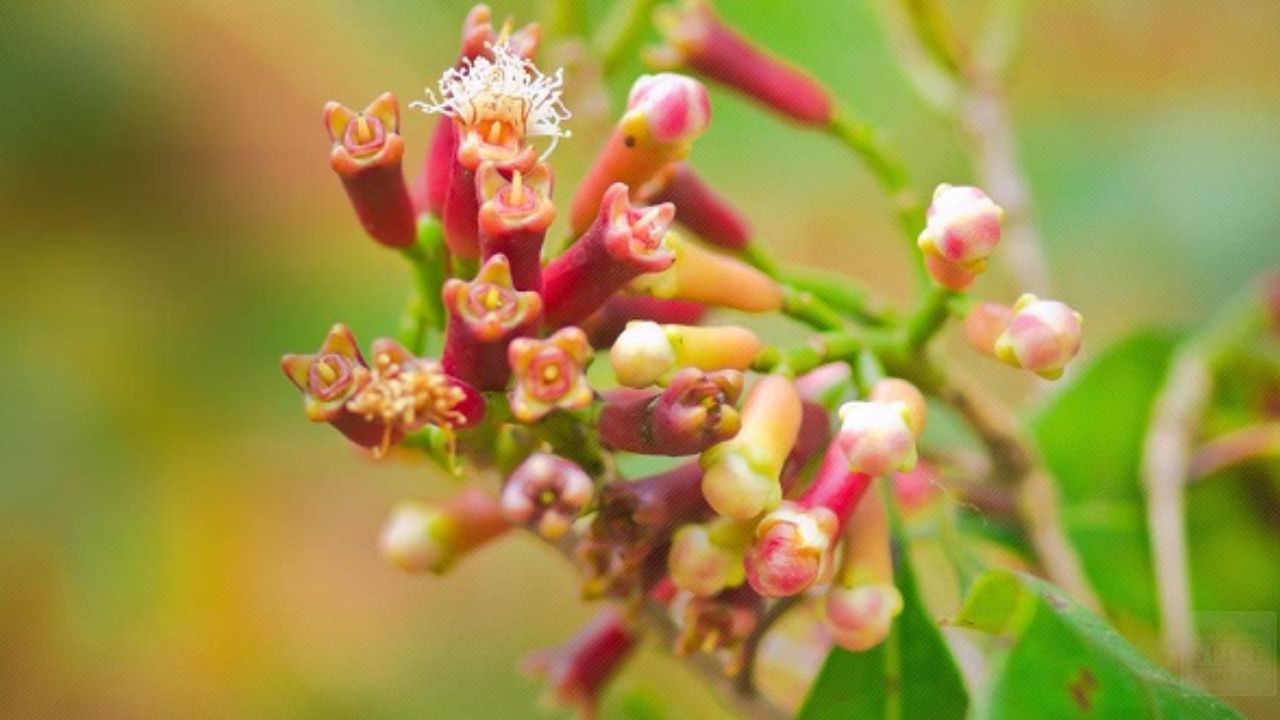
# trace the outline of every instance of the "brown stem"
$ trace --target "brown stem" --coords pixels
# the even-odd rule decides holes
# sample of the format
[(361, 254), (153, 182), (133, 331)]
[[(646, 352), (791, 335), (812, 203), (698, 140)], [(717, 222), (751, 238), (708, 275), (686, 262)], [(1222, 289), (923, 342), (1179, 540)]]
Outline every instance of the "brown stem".
[(978, 67), (967, 69), (969, 92), (959, 112), (968, 137), (979, 180), (987, 192), (1005, 210), (1002, 253), (1014, 278), (1024, 291), (1042, 295), (1050, 291), (1042, 241), (1033, 219), (1033, 209), (1027, 180), (1018, 160), (1014, 132), (1006, 103), (997, 79)]
[(1048, 579), (1091, 609), (1100, 610), (1100, 604), (1061, 522), (1058, 491), (1055, 480), (1042, 463), (1031, 441), (1026, 436), (1013, 412), (994, 398), (982, 387), (954, 373), (950, 378), (931, 388), (939, 398), (957, 410), (980, 438), (991, 457), (994, 478), (1016, 489), (1018, 509), (1029, 540)]
[(1147, 523), (1150, 536), (1158, 605), (1160, 611), (1162, 642), (1168, 661), (1177, 668), (1191, 667), (1196, 645), (1195, 631), (1192, 613), (1185, 521), (1185, 489), (1191, 463), (1192, 444), (1205, 404), (1209, 399), (1211, 376), (1203, 356), (1193, 349), (1187, 349), (1176, 355), (1164, 386), (1156, 398), (1151, 422), (1144, 444), (1142, 475), (1146, 496)]

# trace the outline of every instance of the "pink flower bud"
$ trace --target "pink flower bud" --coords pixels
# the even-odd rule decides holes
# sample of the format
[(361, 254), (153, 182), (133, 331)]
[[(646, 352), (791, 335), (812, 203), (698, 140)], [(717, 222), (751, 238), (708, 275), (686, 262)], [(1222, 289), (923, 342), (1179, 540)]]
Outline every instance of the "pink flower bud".
[(722, 22), (706, 0), (688, 0), (677, 6), (664, 6), (655, 11), (654, 20), (666, 41), (665, 45), (650, 50), (645, 57), (657, 67), (672, 68), (685, 67), (729, 86), (799, 123), (824, 127), (834, 115), (834, 106), (829, 92), (808, 74), (765, 52)]
[(628, 100), (628, 108), (575, 194), (570, 211), (571, 228), (575, 234), (584, 232), (592, 222), (608, 188), (618, 183), (624, 184), (632, 192), (638, 192), (668, 166), (686, 157), (693, 140), (705, 130), (710, 117), (710, 104), (705, 88), (697, 80), (670, 73), (643, 76), (636, 80)]
[(406, 501), (397, 506), (383, 528), (380, 543), (382, 553), (391, 563), (408, 572), (442, 574), (468, 553), (505, 533), (510, 527), (492, 499), (479, 490), (471, 489), (462, 492), (440, 505)]
[(927, 406), (925, 398), (916, 386), (909, 382), (898, 378), (887, 378), (879, 381), (871, 388), (868, 399), (872, 402), (885, 404), (902, 403), (905, 407), (907, 422), (913, 433), (918, 438), (923, 431), (927, 417)]
[(766, 597), (783, 597), (798, 594), (830, 576), (835, 542), (846, 520), (870, 486), (872, 476), (850, 470), (843, 452), (837, 443), (831, 443), (811, 484), (796, 502), (786, 502), (763, 518), (757, 526), (755, 543), (745, 556), (747, 579), (755, 590)]
[(701, 135), (706, 129), (710, 119), (710, 106), (707, 91), (701, 83), (689, 77), (674, 73), (661, 73), (653, 75), (641, 75), (633, 84), (628, 98), (627, 113), (639, 113), (644, 122), (648, 137), (660, 143), (689, 142)]
[(593, 347), (599, 349), (607, 349), (614, 343), (629, 322), (637, 320), (653, 321), (660, 324), (674, 324), (697, 325), (706, 314), (707, 308), (700, 304), (676, 300), (664, 300), (647, 296), (634, 296), (616, 295), (607, 301), (601, 309), (589, 317), (581, 326), (587, 333)]
[[(775, 280), (741, 260), (706, 249), (696, 243), (685, 241), (674, 233), (669, 233), (666, 244), (675, 255), (675, 262), (665, 271), (640, 275), (627, 286), (627, 291), (634, 294), (647, 294), (664, 299), (681, 299), (708, 305), (756, 313), (771, 312), (780, 309), (783, 303), (782, 289)], [(715, 278), (716, 282), (708, 282), (708, 278)]]
[(971, 347), (980, 353), (992, 357), (996, 357), (995, 345), (997, 341), (1007, 328), (1012, 316), (1012, 311), (1007, 307), (996, 303), (984, 302), (974, 306), (965, 317), (964, 324), (965, 335)]
[(565, 645), (537, 652), (523, 662), (526, 671), (545, 677), (549, 686), (546, 700), (551, 704), (576, 708), (580, 718), (596, 718), (600, 699), (605, 687), (637, 647), (639, 637), (630, 627), (619, 612), (611, 608), (603, 611)]
[(735, 437), (704, 452), (700, 461), (704, 471), (702, 490), (707, 501), (718, 514), (737, 519), (748, 519), (776, 506), (781, 500), (780, 476), (797, 438), (803, 415), (801, 401), (791, 381), (783, 376), (771, 375), (760, 379), (753, 388), (743, 408), (741, 429)]
[(757, 540), (745, 557), (746, 576), (751, 587), (763, 596), (776, 598), (798, 594), (828, 575), (832, 566), (832, 547), (839, 523), (835, 514), (825, 507), (806, 508), (794, 503), (784, 502), (781, 506), (765, 516), (756, 528)]
[(738, 431), (740, 420), (735, 405), (742, 388), (742, 373), (733, 370), (706, 372), (693, 368), (685, 368), (675, 374), (664, 391), (652, 391), (623, 388), (608, 392), (597, 425), (603, 440), (616, 449), (652, 455), (685, 455), (696, 454), (719, 442), (729, 439)]
[(441, 293), (449, 316), (441, 362), (445, 372), (482, 390), (493, 391), (504, 389), (511, 374), (508, 362), (508, 344), (515, 338), (534, 334), (541, 318), (542, 303), (539, 294), (514, 290), (510, 268), (504, 255), (498, 254), (489, 258), (472, 282), (455, 279), (447, 280)]
[(542, 292), (541, 251), (546, 232), (555, 217), (555, 208), (551, 201), (552, 177), (549, 165), (538, 163), (527, 174), (517, 169), (506, 175), (495, 165), (486, 162), (477, 173), (477, 188), (481, 201), (478, 218), (479, 238), (483, 257), (487, 260), (495, 255), (505, 255), (510, 264), (515, 289)]
[(1061, 376), (1065, 365), (1078, 353), (1081, 343), (1082, 316), (1061, 302), (1042, 300), (1028, 294), (1020, 297), (1013, 307), (1013, 314), (1008, 326), (995, 343), (996, 357), (1010, 365), (1030, 370), (1047, 379), (1056, 379)]
[(675, 532), (668, 555), (668, 571), (673, 582), (678, 588), (699, 597), (713, 597), (727, 588), (741, 585), (745, 579), (743, 556), (753, 540), (754, 522), (716, 518), (705, 523), (684, 525)]
[(633, 207), (628, 199), (626, 185), (614, 184), (605, 194), (594, 223), (567, 251), (548, 265), (543, 272), (547, 323), (554, 327), (580, 322), (601, 307), (609, 297), (641, 274), (665, 270), (675, 261), (675, 255), (667, 246), (666, 239), (675, 209), (669, 204)]
[(593, 354), (584, 333), (576, 327), (562, 328), (547, 339), (517, 338), (508, 345), (508, 358), (515, 377), (515, 384), (510, 396), (511, 410), (516, 419), (525, 423), (536, 422), (555, 409), (576, 410), (589, 406), (594, 395), (585, 375), (585, 369)]
[(927, 213), (927, 225), (918, 238), (919, 247), (928, 255), (935, 255), (972, 273), (978, 273), (984, 269), (987, 259), (999, 242), (1004, 211), (981, 190), (975, 187), (941, 184), (936, 190)]
[(893, 619), (902, 611), (903, 600), (897, 588), (890, 584), (884, 585), (874, 584), (855, 587), (832, 586), (828, 591), (821, 606), (823, 623), (837, 644), (846, 649), (857, 652), (872, 648), (884, 641), (890, 631)]
[(594, 486), (590, 477), (576, 464), (566, 459), (546, 453), (534, 453), (514, 470), (508, 479), (501, 497), (502, 512), (508, 521), (533, 528), (543, 537), (553, 540), (562, 538), (594, 496)]
[(739, 251), (746, 247), (754, 235), (746, 218), (724, 198), (711, 189), (685, 162), (679, 162), (669, 167), (655, 182), (656, 187), (647, 195), (647, 200), (654, 202), (671, 202), (676, 208), (677, 222), (702, 239), (713, 245), (730, 250)]
[(842, 427), (835, 440), (845, 455), (851, 470), (874, 476), (884, 475), (896, 470), (910, 470), (916, 462), (915, 436), (909, 423), (910, 411), (902, 402), (887, 403), (854, 401), (846, 404), (840, 408)]
[(666, 381), (678, 367), (694, 367), (706, 370), (734, 369), (747, 370), (761, 350), (762, 345), (757, 336), (748, 329), (733, 326), (703, 327), (675, 325), (660, 325), (654, 322), (634, 321), (619, 336), (610, 351), (610, 363), (620, 384), (628, 387), (641, 388)]
[(351, 202), (366, 232), (378, 242), (393, 248), (403, 248), (413, 244), (416, 238), (416, 217), (401, 169), (404, 145), (398, 133), (399, 121), (399, 105), (394, 95), (386, 92), (362, 111), (356, 112), (336, 102), (326, 103), (324, 110), (324, 122), (333, 144), (330, 156), (330, 165), (339, 176)]

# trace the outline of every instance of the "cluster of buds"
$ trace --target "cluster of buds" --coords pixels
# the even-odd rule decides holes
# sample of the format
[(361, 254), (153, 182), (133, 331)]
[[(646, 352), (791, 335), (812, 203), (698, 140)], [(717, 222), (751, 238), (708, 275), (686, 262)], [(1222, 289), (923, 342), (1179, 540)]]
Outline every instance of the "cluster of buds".
[[(602, 688), (637, 647), (641, 623), (632, 611), (640, 604), (658, 605), (676, 628), (676, 653), (714, 653), (730, 675), (743, 668), (777, 599), (808, 597), (833, 643), (858, 651), (882, 641), (904, 601), (895, 588), (886, 509), (869, 487), (879, 478), (891, 479), (907, 508), (932, 499), (936, 473), (915, 463), (927, 405), (915, 385), (883, 375), (857, 327), (866, 315), (817, 304), (756, 252), (748, 219), (700, 176), (689, 159), (692, 143), (708, 129), (712, 113), (707, 89), (684, 71), (727, 85), (799, 124), (831, 131), (840, 118), (831, 94), (813, 78), (759, 48), (721, 20), (706, 0), (692, 0), (654, 12), (665, 43), (647, 54), (661, 72), (636, 79), (617, 123), (572, 195), (565, 248), (544, 242), (557, 217), (550, 152), (568, 134), (562, 69), (546, 74), (534, 63), (541, 37), (538, 26), (493, 25), (488, 8), (479, 5), (466, 17), (458, 59), (415, 107), (438, 117), (416, 186), (405, 183), (399, 102), (388, 92), (360, 112), (332, 102), (323, 109), (333, 166), (365, 232), (415, 263), (418, 296), (407, 311), (405, 340), (377, 339), (364, 355), (347, 326), (334, 325), (315, 354), (285, 355), (282, 370), (302, 394), (305, 413), (379, 458), (396, 446), (424, 450), (469, 484), (451, 499), (435, 503), (407, 502), (394, 509), (380, 540), (389, 562), (414, 573), (444, 573), (469, 553), (515, 529), (527, 529), (571, 557), (580, 571), (584, 596), (624, 601), (623, 610), (607, 610), (563, 648), (535, 655), (528, 666), (549, 678), (552, 699), (593, 714)], [(1002, 211), (980, 189), (942, 185), (917, 240), (940, 297), (952, 301), (984, 269), (1000, 238)], [(979, 351), (1046, 377), (1055, 377), (1080, 348), (1080, 316), (1061, 304), (1024, 295), (1012, 308), (978, 303), (964, 325)], [(787, 359), (746, 326), (702, 324), (716, 309), (789, 315), (823, 332)], [(662, 471), (634, 478), (628, 454), (660, 458)], [(907, 337), (903, 322), (875, 337)], [(856, 366), (861, 399), (850, 400)], [(591, 361), (607, 351), (608, 369)]]

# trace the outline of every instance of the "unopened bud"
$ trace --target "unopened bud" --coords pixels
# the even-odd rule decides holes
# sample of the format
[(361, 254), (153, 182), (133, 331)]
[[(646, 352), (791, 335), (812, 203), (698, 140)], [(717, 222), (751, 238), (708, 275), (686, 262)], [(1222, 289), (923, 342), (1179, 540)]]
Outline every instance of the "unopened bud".
[(658, 391), (619, 388), (608, 393), (599, 417), (598, 426), (602, 439), (615, 449), (654, 455), (689, 455), (699, 453), (713, 445), (733, 437), (739, 429), (740, 419), (735, 405), (742, 388), (742, 374), (734, 370), (707, 372), (694, 368), (684, 368), (673, 376), (665, 389)]
[(681, 299), (708, 305), (759, 313), (777, 311), (783, 304), (783, 291), (775, 280), (741, 260), (714, 252), (671, 233), (667, 239), (667, 245), (674, 253), (675, 259), (670, 268), (660, 272), (640, 275), (627, 286), (628, 292), (648, 294), (663, 299)]
[(872, 402), (885, 404), (902, 403), (905, 409), (907, 422), (913, 433), (917, 438), (922, 433), (927, 419), (927, 406), (925, 398), (918, 388), (908, 381), (896, 378), (887, 378), (877, 381), (871, 388), (868, 399)]
[(835, 514), (825, 507), (806, 508), (794, 503), (783, 503), (780, 507), (766, 515), (757, 526), (757, 539), (745, 558), (746, 575), (749, 583), (762, 596), (774, 598), (791, 596), (800, 593), (825, 577), (831, 572), (833, 540), (839, 529), (839, 522)]
[(829, 92), (808, 74), (767, 53), (721, 21), (706, 0), (687, 0), (678, 5), (660, 7), (654, 14), (654, 20), (666, 43), (649, 51), (645, 57), (651, 64), (666, 68), (685, 67), (729, 86), (799, 123), (818, 126), (826, 126), (834, 113), (834, 105)]
[(571, 224), (573, 232), (582, 233), (590, 225), (608, 188), (617, 183), (625, 184), (632, 192), (637, 192), (671, 164), (687, 156), (693, 140), (705, 130), (710, 117), (709, 99), (705, 88), (696, 80), (672, 72), (638, 77), (632, 88), (626, 111), (587, 176), (579, 186), (571, 205)]
[(902, 610), (903, 600), (899, 591), (891, 584), (886, 585), (874, 584), (849, 588), (833, 585), (828, 591), (821, 605), (823, 623), (837, 644), (846, 649), (857, 652), (869, 649), (883, 642), (891, 629), (892, 621)]
[(1082, 316), (1061, 302), (1041, 300), (1030, 294), (1023, 296), (1015, 303), (1009, 325), (995, 343), (996, 357), (1010, 365), (1030, 370), (1047, 379), (1055, 379), (1061, 376), (1065, 365), (1078, 353), (1081, 343)]
[(892, 471), (912, 469), (916, 461), (916, 439), (910, 423), (911, 412), (903, 402), (893, 403), (853, 401), (841, 407), (842, 426), (835, 441), (846, 456), (851, 470), (874, 476), (884, 475)]
[(970, 346), (980, 353), (992, 357), (996, 357), (995, 344), (1008, 326), (1012, 315), (1011, 309), (998, 303), (982, 302), (971, 308), (964, 320), (964, 331)]
[(937, 187), (927, 214), (927, 225), (918, 237), (918, 244), (925, 253), (935, 255), (972, 273), (982, 272), (986, 261), (1000, 240), (1004, 211), (977, 187), (943, 185)]
[(405, 501), (396, 507), (384, 526), (380, 541), (381, 552), (391, 563), (408, 572), (442, 574), (468, 553), (505, 533), (509, 528), (496, 503), (481, 491), (472, 488), (439, 505)]
[(742, 425), (737, 436), (704, 452), (700, 461), (704, 471), (702, 490), (707, 501), (717, 513), (731, 518), (748, 519), (776, 506), (781, 499), (780, 475), (797, 439), (803, 415), (801, 401), (791, 380), (778, 375), (769, 375), (760, 379), (752, 389), (742, 411)]
[(723, 369), (746, 370), (757, 356), (762, 346), (757, 336), (748, 329), (731, 326), (707, 327), (676, 325), (662, 325), (646, 321), (633, 321), (618, 337), (610, 351), (610, 361), (619, 383), (628, 387), (641, 388), (663, 382), (679, 367), (694, 367), (706, 370), (719, 370)]

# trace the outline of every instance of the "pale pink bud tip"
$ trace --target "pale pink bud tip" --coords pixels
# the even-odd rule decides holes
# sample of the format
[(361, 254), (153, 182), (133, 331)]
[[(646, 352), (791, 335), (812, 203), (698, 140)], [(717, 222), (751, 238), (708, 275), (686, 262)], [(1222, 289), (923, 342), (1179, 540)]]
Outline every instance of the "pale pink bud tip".
[(884, 641), (890, 630), (894, 618), (901, 613), (903, 602), (900, 592), (892, 585), (868, 585), (852, 588), (834, 586), (829, 590), (821, 609), (822, 622), (838, 645), (852, 651), (862, 651), (872, 648)]
[(513, 471), (504, 488), (500, 501), (504, 517), (511, 522), (532, 527), (541, 535), (549, 539), (557, 539), (564, 536), (585, 507), (591, 502), (595, 491), (592, 480), (578, 465), (566, 459), (546, 453), (534, 453)]
[(706, 90), (702, 83), (692, 78), (674, 73), (660, 73), (638, 77), (633, 85), (627, 103), (628, 113), (642, 113), (651, 137), (659, 142), (670, 143), (691, 141), (704, 132), (710, 120), (710, 101)]
[(1012, 315), (1011, 309), (998, 303), (984, 302), (973, 307), (966, 316), (964, 322), (965, 335), (970, 345), (978, 352), (994, 358), (996, 342), (1008, 326)]
[(778, 477), (761, 471), (741, 449), (726, 443), (716, 447), (704, 454), (702, 488), (705, 499), (716, 513), (729, 518), (746, 519), (754, 517), (777, 504), (781, 499), (781, 489)]
[(440, 508), (419, 503), (405, 502), (396, 507), (384, 526), (380, 540), (380, 550), (389, 562), (408, 572), (419, 573), (443, 573), (456, 559), (452, 547), (452, 524)]
[(869, 396), (870, 401), (880, 403), (888, 403), (899, 402), (905, 406), (907, 421), (914, 435), (919, 436), (923, 431), (927, 417), (927, 406), (925, 398), (918, 388), (908, 381), (896, 378), (887, 378), (877, 382), (871, 389)]
[(828, 574), (831, 568), (831, 552), (833, 537), (837, 531), (838, 520), (833, 512), (823, 507), (803, 509), (790, 503), (785, 504), (762, 519), (757, 528), (757, 540), (745, 558), (746, 577), (752, 588), (765, 597), (786, 597), (801, 593)]
[(959, 265), (969, 272), (981, 272), (986, 260), (1000, 240), (1004, 211), (977, 187), (942, 185), (937, 188), (927, 214), (927, 225), (918, 238), (919, 247), (927, 253), (936, 255), (950, 263)]
[(910, 470), (916, 463), (915, 435), (910, 424), (911, 412), (905, 403), (899, 402), (884, 403), (855, 401), (846, 404), (839, 409), (843, 423), (835, 441), (847, 459), (851, 471), (876, 476), (899, 470)]
[(1028, 369), (1047, 379), (1055, 379), (1061, 376), (1064, 367), (1078, 352), (1081, 346), (1082, 316), (1061, 302), (1041, 300), (1032, 295), (1024, 295), (1014, 305), (1012, 317), (1007, 328), (995, 343), (995, 353), (999, 359), (1013, 366)]

